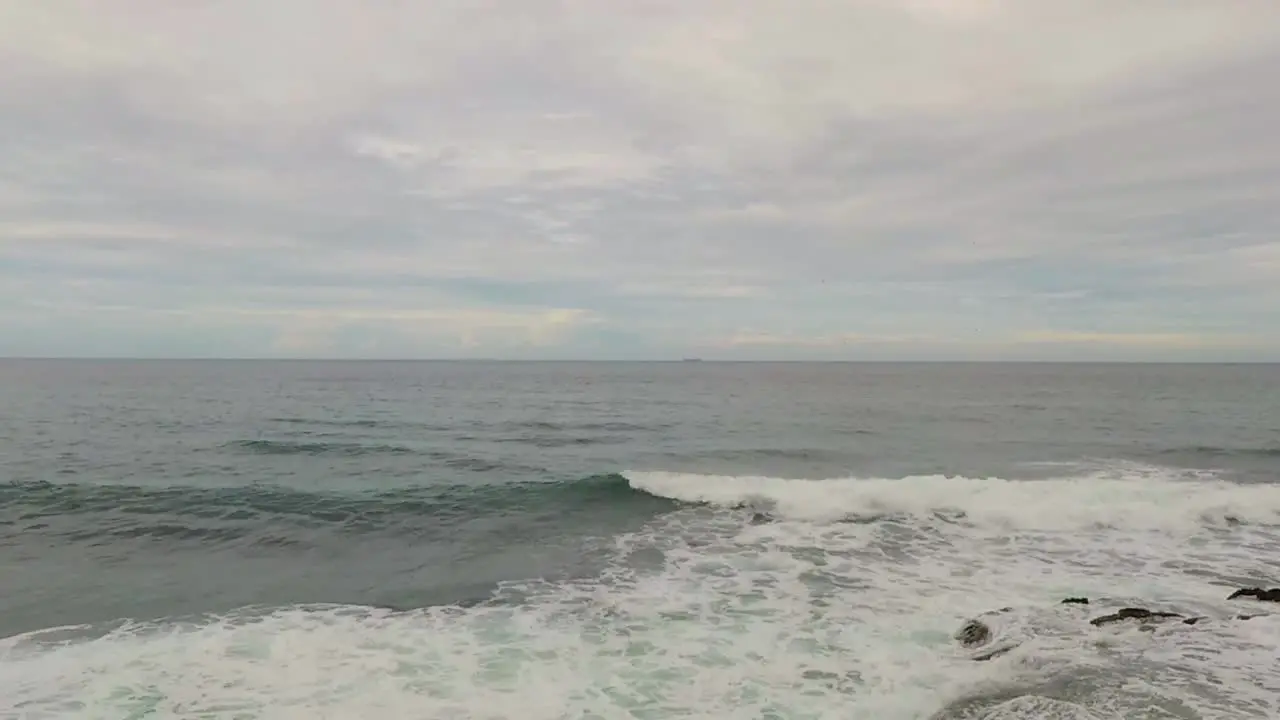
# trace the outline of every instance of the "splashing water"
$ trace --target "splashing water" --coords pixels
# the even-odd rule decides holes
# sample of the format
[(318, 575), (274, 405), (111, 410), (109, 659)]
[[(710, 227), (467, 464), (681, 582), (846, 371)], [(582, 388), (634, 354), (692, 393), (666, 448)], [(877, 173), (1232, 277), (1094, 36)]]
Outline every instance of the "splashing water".
[[(563, 718), (1014, 718), (1260, 718), (1280, 715), (1279, 618), (1269, 615), (1238, 623), (1225, 595), (1244, 578), (1267, 578), (1280, 545), (1280, 486), (1230, 484), (1209, 476), (1175, 476), (1157, 468), (1117, 467), (1100, 473), (1036, 481), (931, 477), (803, 481), (775, 478), (626, 473), (635, 490), (689, 503), (613, 540), (607, 570), (588, 579), (503, 584), (488, 603), (405, 611), (330, 604), (250, 609), (214, 616), (41, 631), (0, 641), (0, 717), (26, 717), (411, 718), (559, 720)], [(1148, 631), (1089, 629), (1086, 610), (1055, 607), (1070, 594), (1120, 603), (1152, 602), (1209, 616), (1213, 622)], [(1011, 606), (996, 633), (1017, 640), (1013, 651), (987, 662), (974, 662), (951, 638), (966, 617)]]

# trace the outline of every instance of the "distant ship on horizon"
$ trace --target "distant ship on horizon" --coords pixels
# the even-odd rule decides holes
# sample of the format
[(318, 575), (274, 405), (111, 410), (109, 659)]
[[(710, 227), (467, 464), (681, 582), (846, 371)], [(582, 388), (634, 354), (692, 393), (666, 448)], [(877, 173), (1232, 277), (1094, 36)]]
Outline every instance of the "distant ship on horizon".
[(681, 360), (684, 362), (701, 362), (703, 358), (693, 357), (686, 357)]

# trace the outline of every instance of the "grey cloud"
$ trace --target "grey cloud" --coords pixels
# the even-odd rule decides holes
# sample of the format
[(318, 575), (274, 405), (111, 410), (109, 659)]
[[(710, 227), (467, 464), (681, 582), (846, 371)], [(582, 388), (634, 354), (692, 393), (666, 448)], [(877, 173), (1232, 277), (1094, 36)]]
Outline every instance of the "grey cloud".
[[(421, 312), (454, 337), (462, 323), (561, 322), (539, 314), (577, 309), (579, 350), (600, 353), (605, 342), (672, 353), (744, 332), (796, 337), (797, 353), (847, 352), (810, 339), (911, 335), (952, 340), (912, 345), (923, 354), (986, 346), (1040, 330), (1215, 334), (1253, 323), (1267, 337), (1280, 335), (1269, 307), (1280, 301), (1280, 268), (1266, 261), (1280, 225), (1280, 145), (1270, 128), (1280, 125), (1280, 48), (1265, 4), (1079, 4), (1062, 27), (1049, 25), (1063, 6), (1032, 2), (1010, 11), (969, 1), (952, 9), (888, 2), (807, 6), (812, 16), (770, 2), (648, 3), (624, 8), (555, 3), (383, 7), (328, 1), (284, 6), (250, 30), (251, 4), (224, 3), (201, 11), (164, 9), (140, 19), (121, 12), (94, 33), (100, 14), (9, 4), (0, 68), (0, 286), (0, 295), (71, 322), (101, 306), (143, 328), (170, 311), (200, 313), (229, 333), (240, 323), (259, 346), (297, 320), (351, 309), (372, 329), (375, 310), (390, 318), (380, 331), (322, 328), (303, 339), (431, 353), (439, 337), (405, 339), (406, 313)], [(38, 14), (89, 49), (79, 56), (30, 19)], [(765, 342), (749, 352), (787, 353), (787, 346)]]
[[(776, 183), (761, 186), (756, 200), (780, 206), (771, 226), (777, 229), (789, 222), (839, 237), (833, 243), (855, 248), (870, 239), (898, 238), (909, 246), (932, 245), (946, 263), (984, 263), (993, 258), (1095, 256), (1151, 263), (1164, 255), (1220, 249), (1261, 241), (1276, 229), (1280, 144), (1269, 129), (1280, 121), (1280, 93), (1265, 79), (1280, 70), (1280, 57), (1269, 55), (1153, 87), (1129, 87), (1126, 92), (1077, 97), (1074, 103), (1011, 115), (963, 116), (907, 128), (863, 123), (827, 139), (819, 160), (800, 173), (801, 183), (786, 175)], [(900, 260), (919, 271), (918, 258), (907, 251)]]

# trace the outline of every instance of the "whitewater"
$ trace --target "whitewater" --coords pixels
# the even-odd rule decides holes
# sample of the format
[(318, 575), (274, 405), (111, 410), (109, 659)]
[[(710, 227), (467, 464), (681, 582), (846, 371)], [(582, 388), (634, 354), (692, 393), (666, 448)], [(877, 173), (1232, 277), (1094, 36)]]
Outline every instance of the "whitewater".
[[(1224, 599), (1242, 580), (1274, 574), (1280, 530), (1280, 486), (1236, 485), (1210, 476), (1145, 466), (1126, 466), (1040, 480), (950, 477), (794, 479), (627, 472), (633, 490), (681, 501), (681, 506), (612, 541), (608, 567), (596, 577), (568, 582), (506, 582), (484, 603), (403, 610), (345, 605), (244, 608), (221, 615), (55, 628), (0, 640), (0, 716), (17, 718), (230, 717), (281, 718), (671, 718), (1217, 718), (1274, 717), (1280, 700), (1280, 617), (1153, 631), (1037, 628), (1035, 618), (1064, 597), (1080, 595), (1187, 609), (1225, 619), (1238, 609)], [(951, 637), (965, 619), (999, 607), (1013, 607), (1023, 642), (1008, 656), (975, 663)]]
[[(0, 361), (0, 612), (0, 720), (181, 719), (660, 720), (678, 718), (932, 720), (1237, 720), (1280, 717), (1280, 604), (1227, 597), (1241, 587), (1280, 587), (1280, 368), (1269, 366), (960, 365), (681, 363), (52, 362)], [(1205, 619), (1194, 623), (1090, 625), (1091, 620), (1129, 606)], [(978, 647), (961, 645), (956, 634), (975, 617), (990, 630)]]

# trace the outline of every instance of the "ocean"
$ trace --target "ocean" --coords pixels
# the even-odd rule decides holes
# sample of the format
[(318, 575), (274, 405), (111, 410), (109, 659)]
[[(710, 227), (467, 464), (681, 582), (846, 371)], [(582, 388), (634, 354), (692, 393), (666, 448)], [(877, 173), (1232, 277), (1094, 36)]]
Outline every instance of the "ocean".
[[(1238, 587), (1280, 585), (1280, 365), (348, 362), (0, 360), (0, 718), (290, 718), (536, 720), (639, 718), (1051, 720), (1280, 717), (1280, 611), (1280, 604), (1226, 599)], [(1087, 619), (1129, 605), (1207, 617), (1202, 623), (1093, 627)], [(1009, 652), (979, 661), (954, 638), (964, 621), (1001, 608), (990, 625)], [(1089, 606), (1060, 605), (1069, 595), (1090, 597)]]

